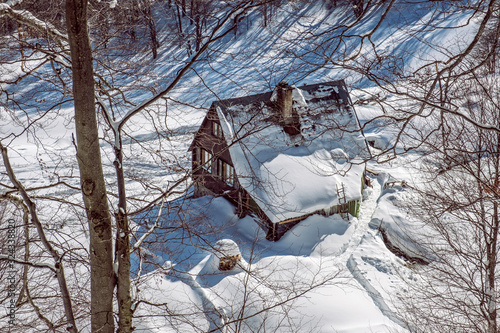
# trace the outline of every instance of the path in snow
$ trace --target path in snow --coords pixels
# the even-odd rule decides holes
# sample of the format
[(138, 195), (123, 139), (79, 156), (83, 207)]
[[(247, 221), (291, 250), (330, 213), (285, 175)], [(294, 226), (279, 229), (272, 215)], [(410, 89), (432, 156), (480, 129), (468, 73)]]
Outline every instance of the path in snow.
[(360, 207), (359, 218), (351, 220), (354, 230), (347, 245), (346, 244), (345, 249), (337, 258), (338, 263), (347, 263), (352, 254), (359, 246), (364, 236), (368, 233), (375, 236), (376, 232), (369, 227), (369, 223), (374, 212), (377, 206), (377, 201), (381, 192), (381, 187), (378, 181), (372, 178), (372, 188), (367, 188), (367, 192), (369, 191), (367, 199), (361, 202)]
[(403, 327), (404, 326), (384, 300), (383, 296), (379, 292), (362, 273), (357, 264), (354, 255), (353, 255), (365, 237), (370, 236), (374, 238), (377, 237), (378, 231), (374, 230), (369, 227), (369, 224), (377, 206), (377, 201), (381, 194), (381, 185), (377, 180), (372, 178), (372, 187), (367, 199), (360, 204), (360, 213), (355, 226), (355, 230), (352, 235), (346, 249), (339, 258), (340, 261), (345, 264), (354, 278), (367, 292), (375, 304), (385, 316), (397, 324)]
[(367, 189), (368, 198), (361, 203), (359, 217), (350, 221), (353, 225), (354, 230), (344, 250), (335, 261), (340, 264), (346, 265), (353, 277), (367, 292), (372, 299), (374, 303), (385, 316), (397, 324), (401, 326), (401, 322), (395, 317), (393, 312), (384, 300), (382, 296), (379, 292), (360, 271), (353, 255), (360, 245), (365, 237), (377, 237), (377, 231), (370, 228), (369, 224), (374, 213), (377, 207), (377, 201), (381, 193), (381, 185), (377, 180), (372, 178), (372, 188)]

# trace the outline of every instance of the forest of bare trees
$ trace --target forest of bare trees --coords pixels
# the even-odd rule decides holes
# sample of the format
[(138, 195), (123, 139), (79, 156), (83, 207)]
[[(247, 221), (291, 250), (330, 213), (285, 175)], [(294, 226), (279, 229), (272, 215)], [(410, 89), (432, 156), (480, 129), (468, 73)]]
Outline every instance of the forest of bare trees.
[[(423, 286), (402, 309), (400, 316), (409, 331), (497, 332), (500, 141), (498, 69), (498, 42), (500, 35), (500, 7), (497, 1), (431, 1), (413, 2), (391, 0), (321, 1), (328, 12), (343, 8), (343, 16), (337, 24), (279, 35), (281, 20), (309, 2), (272, 0), (246, 1), (164, 0), (160, 1), (12, 0), (0, 4), (0, 121), (12, 123), (23, 130), (15, 133), (0, 131), (1, 168), (0, 183), (0, 214), (1, 242), (0, 271), (7, 272), (12, 261), (7, 254), (12, 221), (16, 220), (16, 310), (21, 322), (8, 326), (8, 314), (0, 314), (2, 328), (9, 327), (11, 332), (44, 331), (133, 332), (135, 311), (141, 306), (164, 310), (174, 327), (176, 322), (190, 323), (187, 313), (171, 313), (167, 305), (138, 301), (131, 275), (131, 255), (140, 256), (142, 241), (134, 238), (130, 219), (187, 191), (191, 173), (184, 159), (162, 142), (174, 139), (165, 119), (173, 115), (184, 121), (175, 108), (185, 105), (200, 109), (202, 103), (178, 99), (177, 91), (194, 75), (206, 93), (201, 102), (218, 96), (206, 82), (218, 57), (237, 67), (246, 50), (223, 49), (255, 24), (271, 32), (275, 53), (292, 65), (279, 70), (278, 59), (269, 60), (270, 86), (284, 78), (300, 81), (322, 71), (338, 71), (352, 75), (354, 88), (376, 85), (382, 93), (372, 99), (385, 113), (372, 121), (384, 120), (399, 131), (393, 144), (376, 152), (374, 158), (382, 164), (410, 151), (417, 151), (424, 160), (425, 181), (414, 187), (414, 203), (407, 211), (424, 224), (433, 241), (424, 241), (428, 235), (414, 235), (431, 252), (432, 263), (415, 269)], [(435, 41), (425, 41), (440, 54), (439, 58), (425, 59), (416, 66), (405, 62), (407, 54), (380, 50), (373, 40), (390, 21), (417, 5), (424, 31), (452, 30), (475, 24), (455, 53)], [(289, 307), (297, 299), (320, 285), (345, 281), (342, 270), (337, 270), (312, 284), (297, 280), (292, 289), (270, 283), (265, 287), (281, 297), (254, 312), (259, 314)], [(131, 142), (142, 144), (140, 153), (151, 157), (158, 167), (176, 175), (165, 186), (131, 171), (126, 167), (139, 153), (128, 148)], [(18, 175), (23, 172), (10, 162), (10, 157), (28, 154), (13, 143), (24, 136), (38, 145), (36, 183)], [(71, 154), (56, 151), (40, 139), (58, 119), (69, 129), (67, 141), (73, 146)], [(247, 331), (244, 301), (233, 310), (237, 315), (223, 322), (221, 314), (213, 314), (212, 331)], [(151, 146), (133, 136), (147, 120), (155, 129)], [(265, 282), (267, 278), (249, 270), (243, 285)], [(463, 15), (461, 22), (444, 24), (447, 16)], [(401, 44), (417, 32), (401, 29)], [(160, 66), (169, 67), (168, 75), (158, 78), (155, 71)], [(2, 294), (0, 303), (7, 304), (13, 298)], [(396, 96), (398, 102), (381, 97)], [(140, 189), (128, 187), (134, 181)], [(75, 113), (66, 112), (69, 104)]]

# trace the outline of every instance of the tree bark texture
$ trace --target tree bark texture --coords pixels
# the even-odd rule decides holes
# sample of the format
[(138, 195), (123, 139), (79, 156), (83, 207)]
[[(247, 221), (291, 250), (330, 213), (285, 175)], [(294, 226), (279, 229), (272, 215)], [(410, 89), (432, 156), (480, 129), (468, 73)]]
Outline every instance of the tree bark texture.
[(128, 217), (126, 213), (126, 199), (125, 182), (122, 164), (123, 159), (120, 133), (115, 133), (119, 138), (120, 147), (115, 147), (115, 159), (114, 164), (117, 177), (119, 200), (119, 208), (116, 214), (117, 227), (117, 231), (115, 249), (115, 259), (118, 265), (117, 274), (117, 298), (119, 315), (118, 326), (118, 333), (128, 333), (132, 332), (132, 314), (131, 305), (130, 282), (130, 242)]
[(101, 161), (95, 105), (92, 55), (87, 27), (87, 0), (66, 0), (66, 17), (72, 64), (73, 86), (77, 143), (77, 157), (79, 165), (81, 186), (89, 225), (90, 235), (91, 294), (91, 322), (92, 332), (109, 333), (114, 332), (113, 306), (113, 295), (115, 280), (113, 269), (112, 234), (111, 222)]
[[(496, 278), (498, 237), (499, 227), (498, 206), (498, 202), (494, 201), (493, 204), (493, 213), (492, 230), (491, 241), (488, 247), (488, 251), (487, 255), (488, 259), (488, 265), (487, 269), (488, 281), (487, 283), (488, 287), (488, 293), (487, 297), (488, 305), (488, 332), (493, 333), (498, 331), (497, 318), (496, 286)], [(498, 182), (498, 173), (496, 179)]]

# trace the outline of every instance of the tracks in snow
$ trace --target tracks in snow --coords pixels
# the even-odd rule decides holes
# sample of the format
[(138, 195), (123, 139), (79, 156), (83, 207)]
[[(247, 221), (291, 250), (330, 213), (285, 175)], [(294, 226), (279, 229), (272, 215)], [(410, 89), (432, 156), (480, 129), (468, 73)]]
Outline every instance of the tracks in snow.
[(404, 327), (404, 325), (387, 304), (380, 293), (363, 274), (361, 270), (358, 267), (354, 253), (362, 242), (364, 237), (369, 236), (376, 237), (377, 231), (370, 228), (369, 224), (377, 206), (377, 201), (381, 193), (381, 186), (378, 181), (372, 181), (373, 187), (366, 201), (362, 201), (360, 208), (360, 215), (356, 223), (354, 232), (350, 239), (345, 251), (339, 256), (339, 261), (345, 264), (354, 278), (367, 292), (372, 299), (374, 303), (385, 316), (402, 327)]
[(340, 253), (336, 261), (339, 263), (347, 264), (349, 259), (361, 243), (364, 236), (368, 234), (375, 236), (377, 232), (369, 228), (369, 223), (374, 212), (377, 206), (377, 201), (381, 192), (381, 187), (378, 181), (372, 181), (373, 187), (370, 192), (368, 198), (361, 203), (360, 208), (360, 213), (358, 218), (352, 222), (355, 229), (342, 253)]

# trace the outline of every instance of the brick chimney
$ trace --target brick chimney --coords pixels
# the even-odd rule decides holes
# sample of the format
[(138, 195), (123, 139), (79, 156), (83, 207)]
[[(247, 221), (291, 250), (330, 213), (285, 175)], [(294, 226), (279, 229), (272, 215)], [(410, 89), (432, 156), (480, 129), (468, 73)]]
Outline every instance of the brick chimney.
[(289, 85), (286, 81), (281, 81), (277, 86), (277, 96), (278, 114), (278, 118), (283, 125), (285, 132), (291, 135), (295, 135), (300, 133), (300, 123), (298, 114), (294, 114), (293, 109), (293, 87)]

